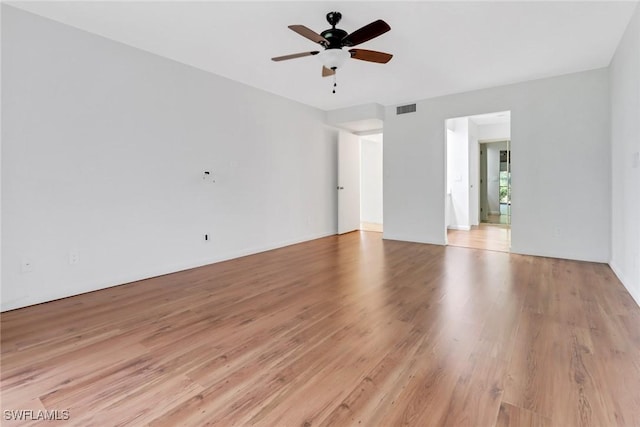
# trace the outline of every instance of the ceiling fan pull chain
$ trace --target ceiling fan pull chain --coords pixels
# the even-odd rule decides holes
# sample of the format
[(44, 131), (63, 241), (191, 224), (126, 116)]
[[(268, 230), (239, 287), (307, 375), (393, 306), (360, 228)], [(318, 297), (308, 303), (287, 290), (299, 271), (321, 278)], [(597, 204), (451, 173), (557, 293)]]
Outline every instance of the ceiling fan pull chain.
[(334, 69), (333, 80), (333, 89), (332, 93), (335, 94), (336, 92), (335, 88), (337, 87), (336, 78), (336, 74), (337, 74)]

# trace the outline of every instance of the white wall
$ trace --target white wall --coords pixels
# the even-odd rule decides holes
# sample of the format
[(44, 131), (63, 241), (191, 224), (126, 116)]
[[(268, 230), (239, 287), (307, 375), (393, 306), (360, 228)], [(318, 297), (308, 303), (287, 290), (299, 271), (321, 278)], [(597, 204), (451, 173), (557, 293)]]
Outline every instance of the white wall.
[[(1, 311), (2, 291), (2, 261), (2, 244), (1, 244), (4, 240), (2, 226), (4, 222), (2, 218), (2, 188), (4, 188), (2, 177), (2, 151), (3, 153), (2, 144), (2, 113), (2, 104), (1, 100), (3, 99), (2, 90), (2, 85), (0, 84), (0, 309)], [(0, 43), (2, 39), (1, 31), (2, 33), (2, 17), (4, 9), (0, 3)], [(2, 63), (1, 46), (0, 49), (0, 82), (2, 81)]]
[[(2, 310), (10, 309), (174, 271), (336, 233), (336, 132), (325, 127), (323, 112), (139, 50), (3, 5), (2, 24), (2, 227)], [(33, 262), (33, 272), (21, 273), (22, 259)], [(204, 170), (212, 170), (215, 183), (202, 180)], [(69, 265), (69, 252), (77, 252), (80, 263)], [(205, 244), (204, 233), (211, 234), (211, 241)]]
[(469, 118), (468, 125), (468, 153), (469, 159), (469, 225), (478, 225), (480, 221), (479, 203), (480, 193), (480, 183), (479, 178), (480, 174), (479, 165), (479, 160), (478, 127), (474, 121)]
[(510, 123), (499, 123), (497, 124), (490, 124), (478, 125), (478, 139), (482, 141), (483, 140), (510, 139), (511, 134)]
[(500, 150), (507, 150), (508, 146), (507, 141), (504, 142), (484, 143), (487, 155), (487, 193), (489, 209), (489, 213), (494, 214), (500, 214), (499, 197), (499, 183), (500, 161)]
[[(445, 119), (452, 117), (461, 117), (498, 111), (511, 111), (513, 213), (512, 222), (512, 252), (605, 262), (609, 260), (610, 236), (609, 232), (611, 167), (610, 163), (608, 69), (595, 70), (494, 88), (418, 101), (416, 113), (395, 115), (395, 105), (387, 108), (385, 119), (384, 195), (385, 238), (441, 244), (445, 242), (444, 220), (445, 158)], [(552, 215), (548, 214), (548, 206), (563, 206)], [(563, 184), (564, 191), (551, 191), (559, 181)]]
[[(384, 119), (385, 110), (383, 105), (372, 103), (352, 107), (339, 109), (328, 111), (325, 113), (326, 123), (340, 127), (345, 123), (366, 122), (378, 123), (376, 126), (380, 125)], [(377, 127), (366, 129), (366, 130), (377, 129)], [(365, 129), (358, 129), (359, 131)]]
[(446, 121), (447, 135), (446, 145), (447, 147), (447, 186), (450, 203), (448, 211), (449, 217), (446, 223), (449, 228), (466, 230), (470, 230), (469, 205), (469, 119), (465, 117), (461, 118), (453, 118)]
[(383, 173), (382, 169), (383, 161), (383, 140), (381, 134), (380, 137), (373, 139), (369, 137), (364, 137), (360, 138), (361, 154), (361, 181), (360, 208), (361, 222), (365, 222), (377, 224), (383, 224)]
[(611, 243), (612, 247), (610, 265), (640, 306), (640, 148), (640, 6), (638, 6), (615, 53), (610, 67), (611, 105), (611, 166), (612, 170), (611, 193)]

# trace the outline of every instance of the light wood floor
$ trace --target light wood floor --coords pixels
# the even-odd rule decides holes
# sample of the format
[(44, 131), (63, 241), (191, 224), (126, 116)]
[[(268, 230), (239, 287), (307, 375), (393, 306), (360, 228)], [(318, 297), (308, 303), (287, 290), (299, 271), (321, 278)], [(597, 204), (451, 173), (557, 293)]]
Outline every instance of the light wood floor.
[[(70, 410), (70, 420), (63, 425), (92, 426), (143, 425), (392, 426), (640, 426), (640, 310), (607, 265), (384, 240), (379, 233), (355, 232), (23, 309), (2, 314), (1, 409)], [(3, 425), (17, 425), (3, 419)]]
[(379, 223), (360, 222), (360, 230), (365, 231), (383, 232), (383, 225)]
[(454, 246), (497, 251), (506, 252), (510, 252), (510, 228), (504, 225), (490, 224), (483, 223), (478, 226), (473, 226), (469, 231), (461, 230), (447, 230), (448, 245)]
[(485, 223), (494, 224), (509, 224), (511, 218), (507, 215), (495, 214), (488, 214), (487, 217), (486, 221), (482, 221)]

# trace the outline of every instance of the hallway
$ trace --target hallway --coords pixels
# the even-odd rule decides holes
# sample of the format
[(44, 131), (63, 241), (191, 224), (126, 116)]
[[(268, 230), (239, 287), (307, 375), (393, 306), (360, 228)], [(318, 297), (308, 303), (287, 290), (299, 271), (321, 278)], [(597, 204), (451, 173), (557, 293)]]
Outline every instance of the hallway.
[(510, 248), (510, 228), (507, 226), (495, 224), (482, 223), (478, 226), (474, 226), (468, 231), (451, 229), (447, 231), (448, 245), (453, 246), (504, 252), (509, 252)]

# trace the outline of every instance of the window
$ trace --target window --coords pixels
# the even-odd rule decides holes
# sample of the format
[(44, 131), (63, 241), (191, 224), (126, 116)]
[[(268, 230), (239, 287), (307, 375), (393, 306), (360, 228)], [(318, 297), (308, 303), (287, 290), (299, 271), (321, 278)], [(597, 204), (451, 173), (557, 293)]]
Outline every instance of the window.
[(506, 171), (500, 171), (499, 182), (499, 200), (500, 204), (510, 204), (510, 194), (509, 190), (511, 177), (510, 176), (510, 172)]
[(500, 161), (499, 184), (499, 193), (500, 213), (503, 214), (509, 215), (511, 202), (511, 194), (510, 190), (511, 186), (510, 150), (500, 150)]

